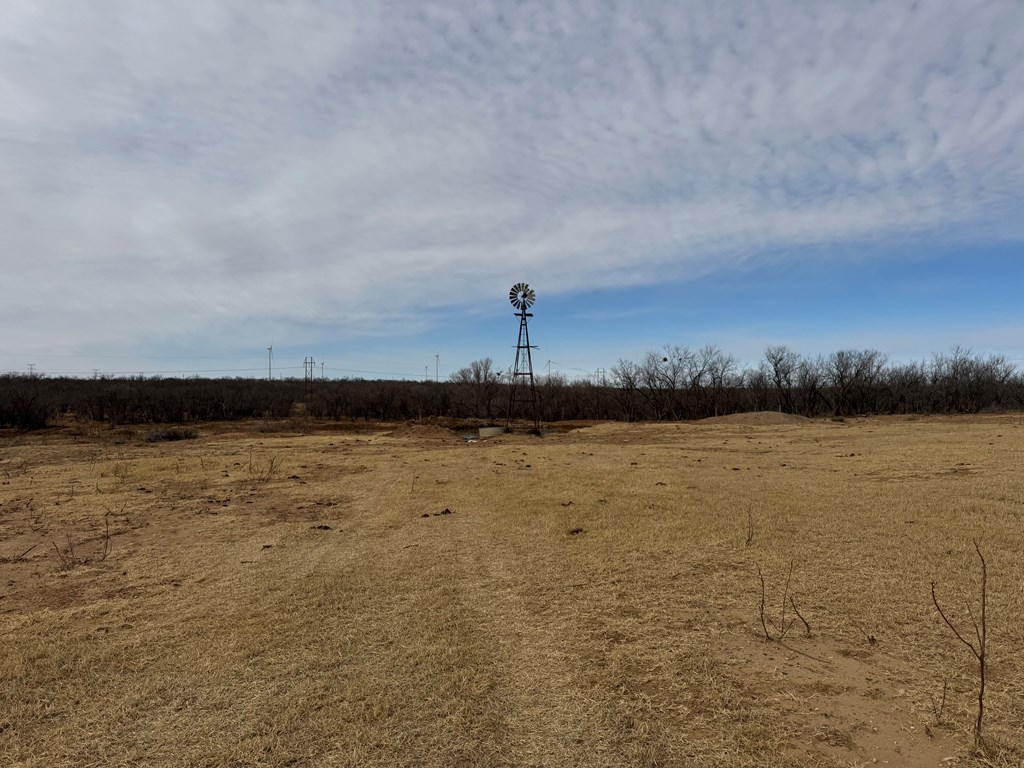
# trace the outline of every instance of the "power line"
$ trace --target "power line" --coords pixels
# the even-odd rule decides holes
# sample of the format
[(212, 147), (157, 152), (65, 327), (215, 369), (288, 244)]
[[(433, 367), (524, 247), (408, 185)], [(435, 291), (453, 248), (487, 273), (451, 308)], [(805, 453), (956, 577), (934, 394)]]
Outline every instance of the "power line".
[(135, 370), (105, 371), (98, 369), (91, 369), (91, 373), (87, 371), (45, 371), (39, 375), (58, 376), (79, 376), (97, 378), (104, 376), (127, 376), (148, 375), (187, 374), (210, 373), (237, 373), (262, 371), (262, 368), (240, 368), (236, 369), (195, 369), (139, 371)]

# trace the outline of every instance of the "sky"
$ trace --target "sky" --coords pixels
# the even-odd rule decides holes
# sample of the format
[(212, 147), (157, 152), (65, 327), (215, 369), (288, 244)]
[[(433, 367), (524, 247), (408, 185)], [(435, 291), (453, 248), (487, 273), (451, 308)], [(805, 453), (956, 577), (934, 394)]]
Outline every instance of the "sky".
[(525, 281), (538, 292), (531, 325), (535, 369), (578, 378), (670, 344), (717, 347), (755, 366), (767, 344), (785, 344), (808, 356), (844, 349), (878, 349), (894, 360), (924, 359), (958, 345), (1024, 365), (1024, 317), (1018, 295), (1024, 282), (1024, 4), (1016, 0), (774, 1), (770, 2), (426, 0), (214, 0), (4, 0), (0, 37), (0, 370), (58, 374), (266, 376), (271, 345), (274, 376), (301, 376), (307, 355), (324, 376), (443, 378), (473, 360), (491, 357), (498, 369), (511, 367), (519, 327), (507, 291)]

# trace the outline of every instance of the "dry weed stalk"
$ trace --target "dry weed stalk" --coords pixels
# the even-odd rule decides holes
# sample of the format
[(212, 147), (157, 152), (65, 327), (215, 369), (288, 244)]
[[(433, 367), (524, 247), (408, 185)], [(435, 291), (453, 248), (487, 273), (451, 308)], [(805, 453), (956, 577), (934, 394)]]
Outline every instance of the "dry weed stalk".
[(976, 540), (971, 539), (981, 563), (980, 625), (976, 618), (969, 602), (965, 601), (968, 614), (973, 626), (977, 644), (966, 638), (947, 616), (937, 599), (935, 582), (931, 581), (931, 594), (933, 603), (942, 619), (960, 642), (967, 646), (979, 663), (979, 676), (978, 707), (974, 730), (975, 747), (980, 750), (984, 749), (983, 732), (984, 700), (986, 683), (987, 659), (987, 568), (985, 559)]
[(869, 645), (873, 646), (878, 643), (877, 637), (873, 634), (868, 632), (853, 616), (848, 614), (848, 617), (853, 625), (861, 632), (868, 641)]
[[(80, 557), (76, 555), (70, 534), (66, 534), (67, 546), (64, 552), (54, 541), (50, 540), (59, 561), (58, 570), (63, 571), (69, 571), (79, 565), (89, 564), (90, 557)], [(102, 562), (106, 560), (112, 550), (112, 536), (110, 526), (110, 517), (112, 513), (108, 510), (104, 516), (104, 534), (98, 562)], [(36, 547), (34, 546), (11, 562), (16, 562)], [(122, 515), (124, 512), (124, 506), (122, 506)]]
[(944, 714), (947, 698), (949, 680), (947, 676), (943, 682), (942, 696), (940, 701), (937, 705), (934, 698), (930, 696), (932, 706), (934, 719), (936, 724), (939, 725), (944, 722)]
[[(786, 616), (786, 605), (790, 604), (799, 618), (804, 624), (808, 635), (810, 635), (810, 624), (797, 612), (795, 601), (789, 594), (794, 565), (791, 560), (783, 592), (779, 617), (777, 622), (768, 614), (767, 607), (766, 585), (760, 566), (756, 564), (760, 587), (760, 597), (759, 616), (766, 641), (776, 640), (782, 642), (797, 619), (796, 617), (790, 617), (788, 622)], [(778, 635), (774, 637), (769, 628), (770, 624)]]
[(0, 557), (0, 563), (11, 563), (11, 564), (20, 562), (23, 558), (38, 546), (38, 544), (35, 544), (30, 547), (15, 557), (13, 558)]
[(752, 511), (752, 507), (748, 507), (747, 514), (747, 534), (745, 544), (748, 548), (752, 544), (754, 539), (755, 529)]
[(249, 479), (258, 482), (267, 483), (279, 472), (281, 463), (279, 454), (270, 454), (264, 462), (254, 456), (254, 448), (250, 445), (249, 454), (249, 459), (247, 468)]
[(806, 636), (810, 636), (812, 632), (812, 629), (810, 624), (799, 610), (793, 597), (791, 597), (790, 602), (794, 612), (803, 624), (805, 627)]
[(69, 534), (67, 534), (67, 552), (62, 552), (53, 540), (51, 542), (59, 560), (59, 570), (64, 571), (68, 571), (72, 569), (80, 563), (74, 552), (73, 545)]
[[(100, 562), (105, 561), (110, 552), (112, 547), (111, 542), (110, 528), (109, 521), (110, 511), (108, 510), (104, 516), (104, 538)], [(124, 508), (122, 506), (122, 513)]]

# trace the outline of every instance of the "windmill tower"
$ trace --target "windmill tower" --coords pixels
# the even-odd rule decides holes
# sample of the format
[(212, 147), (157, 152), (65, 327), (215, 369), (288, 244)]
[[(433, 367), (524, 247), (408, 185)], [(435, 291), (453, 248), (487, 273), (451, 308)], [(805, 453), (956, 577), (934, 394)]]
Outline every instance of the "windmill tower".
[(525, 283), (516, 283), (509, 292), (510, 303), (519, 311), (515, 315), (520, 318), (519, 334), (516, 349), (515, 363), (510, 375), (510, 396), (507, 427), (511, 431), (513, 422), (517, 415), (521, 418), (533, 420), (535, 431), (539, 432), (540, 424), (540, 417), (533, 371), (531, 350), (538, 348), (530, 345), (528, 327), (528, 318), (534, 316), (527, 311), (535, 302), (537, 293)]

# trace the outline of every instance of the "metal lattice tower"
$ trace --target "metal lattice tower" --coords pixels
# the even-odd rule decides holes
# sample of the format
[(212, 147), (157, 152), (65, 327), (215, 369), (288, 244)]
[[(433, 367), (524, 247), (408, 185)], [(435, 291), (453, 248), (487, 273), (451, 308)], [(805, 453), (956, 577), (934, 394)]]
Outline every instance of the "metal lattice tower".
[(538, 348), (530, 345), (528, 326), (528, 318), (534, 316), (528, 310), (536, 301), (536, 292), (525, 283), (516, 283), (509, 292), (509, 301), (519, 311), (515, 314), (520, 320), (519, 335), (517, 344), (515, 361), (510, 378), (510, 395), (507, 428), (511, 430), (515, 416), (533, 421), (535, 431), (540, 432), (540, 416), (533, 370), (531, 350)]
[(307, 395), (312, 395), (314, 378), (314, 360), (311, 356), (304, 358), (304, 381)]

